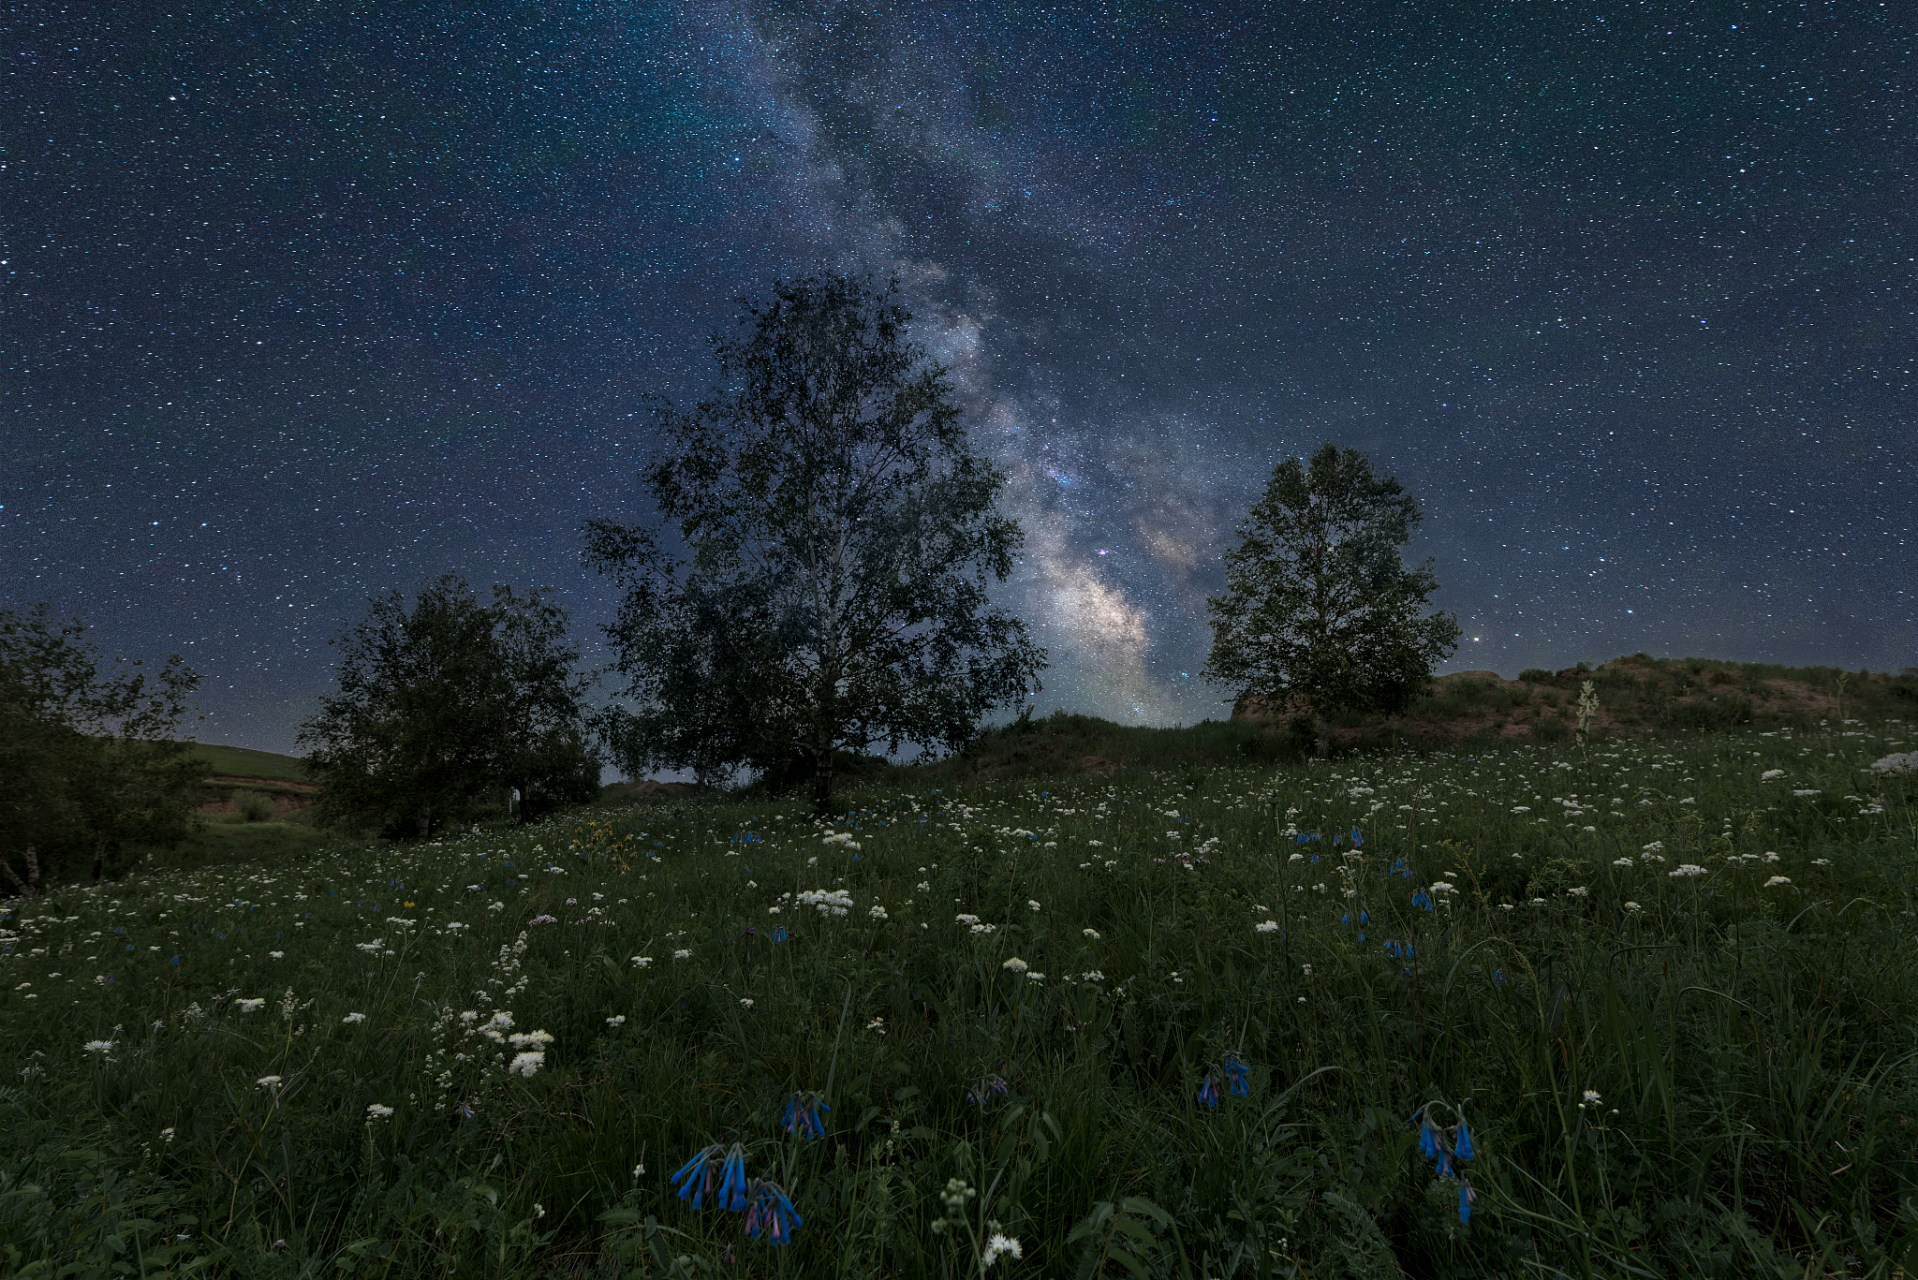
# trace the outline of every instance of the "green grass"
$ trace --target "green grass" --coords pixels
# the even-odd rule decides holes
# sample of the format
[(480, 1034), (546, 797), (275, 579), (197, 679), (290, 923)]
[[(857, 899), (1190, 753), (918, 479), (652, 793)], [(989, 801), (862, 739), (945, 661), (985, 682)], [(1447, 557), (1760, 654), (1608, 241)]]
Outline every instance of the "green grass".
[(207, 773), (302, 782), (310, 781), (303, 761), (297, 758), (263, 751), (225, 745), (195, 743), (195, 754), (207, 762)]
[[(1915, 1237), (1918, 1121), (1918, 789), (1864, 767), (1912, 744), (1896, 722), (1426, 755), (1349, 755), (1324, 763), (1124, 768), (1104, 778), (897, 781), (854, 791), (855, 813), (828, 829), (790, 802), (675, 804), (582, 811), (531, 829), (481, 828), (421, 846), (336, 841), (14, 902), (1, 920), (0, 1046), (9, 1065), (0, 1158), (0, 1274), (112, 1274), (471, 1276), (978, 1276), (976, 1241), (996, 1229), (1022, 1244), (990, 1276), (1890, 1276)], [(749, 1173), (783, 1183), (805, 1221), (785, 1249), (741, 1237), (742, 1215), (677, 1200), (668, 1176), (706, 1143), (745, 1143)], [(1472, 1123), (1474, 1213), (1459, 1222), (1459, 1184), (1419, 1154), (1415, 1110)], [(826, 1095), (825, 1138), (803, 1142), (780, 1125), (795, 1090)], [(1203, 1104), (1201, 1083), (1233, 1052), (1250, 1067), (1249, 1093)], [(797, 899), (821, 889), (851, 896), (844, 916)], [(519, 1052), (544, 1052), (531, 1076), (509, 1070)]]

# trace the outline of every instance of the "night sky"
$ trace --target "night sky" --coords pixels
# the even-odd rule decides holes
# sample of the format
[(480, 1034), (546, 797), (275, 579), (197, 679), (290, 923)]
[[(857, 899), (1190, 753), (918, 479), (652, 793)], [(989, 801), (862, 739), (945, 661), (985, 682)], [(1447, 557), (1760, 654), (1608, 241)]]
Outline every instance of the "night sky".
[(1231, 692), (1199, 681), (1222, 551), (1276, 462), (1330, 440), (1367, 451), (1421, 502), (1426, 520), (1407, 558), (1430, 557), (1465, 638), (1446, 669), (1560, 667), (1637, 652), (1892, 669), (1918, 663), (1914, 17), (1907, 3), (1363, 3), (1177, 4), (532, 3), (128, 4), (7, 5), (0, 164), (0, 606), (84, 614), (108, 650), (185, 657), (204, 675), (202, 739), (284, 751), (330, 678), (328, 639), (376, 593), (461, 569), (474, 584), (554, 585), (597, 661), (612, 592), (577, 561), (584, 519), (638, 514), (632, 473), (649, 449), (645, 391), (689, 406), (718, 376), (706, 340), (779, 279), (833, 270), (899, 281), (916, 341), (949, 369), (977, 442), (1006, 465), (1027, 554), (1001, 593), (1052, 653), (1038, 703), (1159, 725), (1225, 715)]

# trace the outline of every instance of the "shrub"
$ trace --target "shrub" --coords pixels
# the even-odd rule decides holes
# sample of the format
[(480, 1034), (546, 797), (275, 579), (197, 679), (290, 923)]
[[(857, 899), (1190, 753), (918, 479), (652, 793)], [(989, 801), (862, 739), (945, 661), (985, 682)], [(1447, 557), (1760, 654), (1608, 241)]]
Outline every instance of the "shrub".
[(1548, 670), (1537, 668), (1527, 668), (1519, 674), (1518, 679), (1523, 682), (1534, 683), (1552, 683), (1555, 679), (1555, 674)]
[(244, 822), (257, 822), (269, 820), (274, 816), (275, 809), (272, 800), (262, 793), (244, 788), (236, 788), (232, 794), (233, 812), (237, 820)]

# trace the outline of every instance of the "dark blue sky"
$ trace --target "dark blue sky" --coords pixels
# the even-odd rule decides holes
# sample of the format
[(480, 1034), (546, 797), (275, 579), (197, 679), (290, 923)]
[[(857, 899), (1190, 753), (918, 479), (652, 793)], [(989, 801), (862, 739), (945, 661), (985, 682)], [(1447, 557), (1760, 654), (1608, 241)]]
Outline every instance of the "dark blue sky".
[(642, 392), (691, 401), (716, 375), (705, 340), (776, 279), (831, 269), (900, 280), (917, 340), (951, 371), (979, 441), (1012, 470), (1007, 502), (1029, 534), (1019, 576), (1003, 589), (1053, 655), (1040, 702), (1153, 724), (1220, 716), (1229, 691), (1202, 686), (1205, 595), (1222, 585), (1219, 554), (1276, 461), (1331, 440), (1368, 451), (1423, 503), (1419, 543), (1467, 629), (1451, 668), (1558, 667), (1638, 651), (1886, 669), (1918, 663), (1918, 427), (1914, 427), (1914, 17), (1900, 4), (961, 4), (384, 3), (7, 6), (0, 337), (0, 606), (50, 599), (117, 651), (184, 654), (204, 675), (205, 738), (283, 751), (329, 678), (327, 639), (375, 593), (459, 568), (476, 584), (556, 585), (589, 642), (613, 600), (576, 559), (586, 516), (633, 514), (631, 472), (649, 448)]

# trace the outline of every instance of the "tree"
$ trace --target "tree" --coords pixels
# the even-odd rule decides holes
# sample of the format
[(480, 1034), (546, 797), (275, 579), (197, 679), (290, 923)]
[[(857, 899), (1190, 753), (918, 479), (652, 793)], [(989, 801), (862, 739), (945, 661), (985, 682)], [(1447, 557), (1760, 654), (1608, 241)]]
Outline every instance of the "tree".
[(988, 603), (987, 586), (1008, 576), (1023, 533), (995, 507), (1005, 474), (969, 446), (942, 367), (912, 369), (921, 353), (902, 339), (909, 313), (870, 286), (830, 273), (823, 279), (779, 282), (765, 311), (742, 299), (744, 340), (709, 339), (731, 388), (685, 413), (650, 395), (664, 443), (638, 477), (657, 517), (643, 526), (589, 520), (584, 558), (624, 592), (615, 622), (606, 628), (638, 712), (612, 717), (627, 766), (780, 771), (798, 754), (811, 764), (815, 806), (830, 811), (835, 753), (908, 742), (956, 750), (971, 739), (984, 713), (1036, 691), (1045, 660), (1019, 619)]
[(109, 855), (133, 843), (173, 843), (192, 831), (204, 770), (190, 743), (175, 740), (200, 677), (175, 654), (157, 671), (148, 671), (143, 660), (120, 658), (108, 669), (83, 620), (57, 621), (45, 601), (24, 614), (0, 609), (0, 871), (17, 891), (29, 897), (38, 890), (43, 867), (56, 872), (89, 863), (93, 882), (101, 880)]
[(1395, 478), (1378, 479), (1366, 454), (1326, 443), (1308, 462), (1292, 458), (1280, 463), (1239, 531), (1243, 542), (1224, 556), (1228, 586), (1206, 602), (1214, 637), (1204, 676), (1274, 705), (1303, 705), (1313, 716), (1317, 754), (1329, 751), (1328, 716), (1343, 710), (1396, 713), (1429, 687), (1432, 666), (1455, 650), (1460, 631), (1454, 614), (1424, 614), (1428, 595), (1438, 587), (1429, 559), (1417, 570), (1404, 567), (1399, 554), (1423, 516)]
[(579, 654), (565, 643), (566, 616), (540, 590), (517, 596), (509, 586), (494, 586), (492, 604), (482, 604), (461, 576), (450, 572), (421, 589), (410, 612), (399, 590), (372, 600), (366, 618), (347, 626), (333, 642), (342, 652), (335, 674), (337, 692), (322, 697), (320, 710), (298, 732), (310, 773), (323, 786), (316, 811), (323, 822), (428, 834), (472, 810), (483, 795), (508, 786), (520, 789), (522, 820), (566, 800), (590, 799), (597, 786), (598, 758), (586, 738), (583, 700), (587, 681), (572, 668)]

